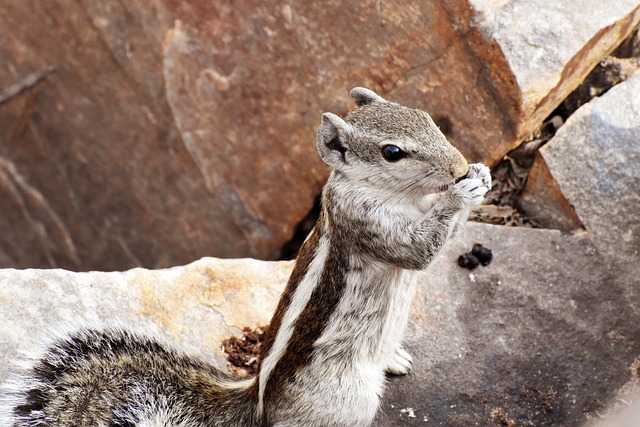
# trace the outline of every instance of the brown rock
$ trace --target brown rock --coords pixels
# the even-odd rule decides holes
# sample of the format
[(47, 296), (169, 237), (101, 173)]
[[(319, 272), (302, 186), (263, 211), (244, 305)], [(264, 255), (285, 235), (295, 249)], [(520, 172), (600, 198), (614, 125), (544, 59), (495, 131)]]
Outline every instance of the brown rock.
[(525, 188), (521, 194), (517, 203), (520, 211), (531, 221), (539, 227), (570, 231), (582, 228), (582, 224), (573, 207), (566, 198), (551, 174), (542, 156), (538, 153), (536, 157)]
[[(573, 88), (584, 73), (628, 34), (640, 14), (633, 0), (616, 1), (616, 7), (590, 0), (589, 17), (545, 3), (541, 18), (527, 17), (527, 27), (521, 24), (522, 1), (501, 2), (498, 6), (463, 0), (415, 1), (399, 6), (369, 0), (356, 3), (217, 2), (61, 1), (45, 5), (23, 0), (7, 0), (0, 5), (0, 56), (10, 60), (0, 71), (0, 89), (49, 64), (57, 69), (33, 90), (0, 104), (0, 266), (60, 266), (72, 269), (123, 269), (133, 266), (159, 267), (185, 263), (202, 255), (274, 258), (312, 205), (328, 172), (315, 153), (314, 135), (321, 111), (347, 112), (353, 106), (346, 93), (355, 85), (368, 85), (390, 99), (430, 111), (446, 133), (471, 161), (495, 162), (536, 124)], [(563, 22), (561, 35), (546, 49), (529, 51), (531, 46), (546, 45), (557, 29), (546, 22)], [(545, 52), (543, 66), (528, 74), (525, 60), (539, 65), (538, 52)], [(514, 29), (520, 29), (519, 37), (507, 37)], [(536, 36), (533, 45), (526, 34)]]

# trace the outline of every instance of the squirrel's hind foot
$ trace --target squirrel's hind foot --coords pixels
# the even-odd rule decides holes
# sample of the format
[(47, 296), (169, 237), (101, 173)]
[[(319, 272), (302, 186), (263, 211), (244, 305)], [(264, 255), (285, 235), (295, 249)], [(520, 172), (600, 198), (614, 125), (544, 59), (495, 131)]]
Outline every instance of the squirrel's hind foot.
[(388, 364), (386, 368), (386, 372), (391, 375), (399, 376), (408, 374), (411, 369), (413, 361), (412, 356), (406, 351), (402, 347), (398, 347), (395, 352)]

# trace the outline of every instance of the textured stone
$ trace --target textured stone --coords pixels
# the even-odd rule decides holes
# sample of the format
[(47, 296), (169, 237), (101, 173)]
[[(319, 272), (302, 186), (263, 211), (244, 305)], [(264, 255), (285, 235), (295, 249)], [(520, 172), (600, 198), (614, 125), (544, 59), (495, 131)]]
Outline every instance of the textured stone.
[(125, 272), (99, 272), (75, 273), (63, 270), (0, 270), (0, 310), (3, 314), (3, 320), (0, 324), (0, 382), (7, 378), (12, 361), (24, 352), (33, 351), (34, 344), (55, 331), (74, 329), (81, 325), (125, 325), (130, 329), (165, 337), (169, 341), (222, 367), (226, 366), (219, 346), (223, 339), (239, 333), (245, 325), (267, 325), (291, 270), (292, 262), (267, 262), (248, 259), (238, 260), (225, 260), (205, 258), (188, 265), (164, 270), (135, 269)]
[[(553, 178), (593, 237), (593, 241), (616, 277), (617, 288), (633, 310), (626, 322), (637, 322), (640, 299), (638, 257), (640, 249), (640, 224), (636, 218), (640, 204), (640, 102), (640, 73), (636, 72), (635, 76), (614, 87), (601, 97), (593, 100), (576, 111), (541, 152)], [(640, 402), (638, 368), (638, 358), (629, 370), (635, 377), (612, 397), (590, 426), (607, 427), (637, 426), (640, 419)]]
[(638, 19), (637, 1), (580, 1), (577, 11), (555, 2), (441, 0), (393, 4), (369, 0), (362, 2), (213, 2), (61, 0), (43, 5), (32, 0), (10, 0), (0, 3), (0, 57), (8, 59), (0, 71), (0, 88), (7, 87), (31, 72), (49, 64), (57, 69), (34, 89), (0, 106), (0, 266), (122, 270), (136, 265), (154, 268), (181, 264), (205, 256), (274, 258), (312, 205), (328, 172), (315, 153), (314, 135), (321, 111), (346, 112), (353, 106), (346, 93), (355, 85), (367, 85), (393, 100), (430, 111), (450, 139), (473, 161), (495, 162), (550, 111), (595, 63), (627, 34)]
[[(640, 99), (640, 72), (614, 87), (601, 97), (593, 100), (576, 111), (541, 152), (552, 176), (586, 228), (591, 233), (600, 252), (619, 274), (626, 274), (625, 280), (638, 283), (638, 256), (640, 249), (640, 223), (637, 218), (640, 201)], [(640, 290), (636, 287), (628, 287), (628, 297), (639, 310)]]
[[(448, 244), (433, 265), (420, 278), (420, 292), (414, 302), (405, 345), (414, 356), (413, 370), (407, 377), (391, 378), (375, 426), (392, 426), (415, 422), (446, 426), (491, 425), (491, 412), (499, 408), (519, 425), (576, 425), (601, 408), (630, 377), (629, 367), (640, 352), (640, 327), (631, 302), (624, 296), (634, 284), (617, 280), (585, 231), (572, 235), (553, 230), (515, 228), (469, 223), (460, 237)], [(129, 328), (163, 335), (170, 341), (223, 367), (219, 347), (223, 337), (238, 333), (242, 325), (254, 326), (268, 322), (293, 263), (246, 260), (223, 260), (207, 258), (185, 266), (162, 270), (136, 269), (120, 273), (73, 273), (61, 270), (0, 270), (0, 310), (4, 315), (0, 330), (0, 382), (6, 379), (18, 354), (29, 349), (48, 331), (83, 323), (124, 324)], [(471, 249), (474, 242), (492, 249), (494, 258), (490, 265), (469, 272), (457, 266), (458, 255)], [(416, 419), (408, 420), (409, 408), (413, 408)]]
[(519, 89), (519, 110), (517, 135), (523, 136), (535, 129), (585, 78), (594, 66), (631, 34), (640, 21), (640, 3), (636, 0), (622, 0), (613, 2), (584, 0), (568, 2), (554, 2), (546, 0), (469, 0), (477, 13), (473, 22), (487, 38), (491, 38), (499, 45)]
[[(566, 124), (542, 151), (543, 162), (549, 164), (547, 182), (551, 182), (564, 194), (588, 229), (594, 235), (594, 242), (615, 274), (619, 289), (634, 311), (630, 313), (628, 322), (637, 322), (638, 298), (638, 252), (640, 248), (640, 231), (636, 217), (639, 206), (640, 174), (637, 169), (640, 162), (640, 111), (637, 94), (640, 89), (640, 73), (633, 78), (622, 83), (578, 110), (570, 117)], [(640, 418), (640, 401), (638, 363), (637, 359), (629, 371), (634, 377), (608, 400), (608, 404), (595, 415), (589, 426), (607, 427), (638, 426)]]
[(573, 207), (566, 198), (551, 175), (542, 155), (538, 153), (529, 174), (525, 188), (519, 196), (517, 203), (518, 210), (539, 227), (555, 229), (566, 231), (573, 231), (583, 227)]
[[(469, 223), (464, 235), (449, 244), (423, 276), (421, 294), (415, 301), (405, 347), (414, 355), (413, 369), (409, 376), (390, 379), (377, 425), (387, 426), (406, 425), (412, 422), (434, 426), (506, 425), (491, 417), (493, 410), (499, 410), (517, 425), (554, 426), (580, 425), (616, 396), (616, 391), (631, 378), (630, 365), (640, 352), (640, 330), (633, 303), (624, 296), (633, 283), (619, 281), (609, 272), (607, 263), (594, 246), (590, 234), (582, 231), (572, 235), (555, 230), (512, 228)], [(473, 243), (481, 243), (493, 251), (494, 259), (488, 267), (479, 267), (470, 272), (457, 266), (458, 255), (469, 251)], [(416, 419), (407, 419), (406, 408), (413, 408)]]

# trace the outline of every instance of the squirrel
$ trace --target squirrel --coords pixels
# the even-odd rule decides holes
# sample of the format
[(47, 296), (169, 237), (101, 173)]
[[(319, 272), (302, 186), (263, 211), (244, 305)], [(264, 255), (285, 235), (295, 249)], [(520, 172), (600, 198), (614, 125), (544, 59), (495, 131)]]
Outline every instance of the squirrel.
[(82, 329), (56, 341), (4, 393), (5, 406), (9, 408), (0, 418), (2, 426), (26, 427), (37, 426), (215, 426), (274, 427), (369, 426), (373, 422), (383, 391), (386, 374), (402, 375), (409, 372), (413, 359), (400, 345), (416, 286), (415, 273), (427, 267), (450, 236), (465, 223), (472, 207), (479, 204), (491, 186), (490, 170), (482, 164), (470, 164), (446, 139), (427, 113), (390, 102), (369, 89), (358, 87), (349, 92), (358, 107), (343, 119), (333, 113), (324, 113), (317, 133), (317, 151), (332, 170), (322, 193), (322, 210), (316, 225), (300, 249), (295, 266), (267, 330), (257, 376), (248, 380), (235, 380), (209, 363), (184, 354), (152, 338), (137, 335), (121, 328)]

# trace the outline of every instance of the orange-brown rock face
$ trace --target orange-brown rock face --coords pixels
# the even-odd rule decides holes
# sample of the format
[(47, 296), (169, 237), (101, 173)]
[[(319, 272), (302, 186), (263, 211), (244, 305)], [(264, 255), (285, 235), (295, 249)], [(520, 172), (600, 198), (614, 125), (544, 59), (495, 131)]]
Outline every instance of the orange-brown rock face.
[[(527, 22), (536, 40), (507, 36), (518, 24), (524, 2), (413, 1), (408, 3), (248, 1), (240, 2), (115, 1), (47, 2), (9, 0), (0, 4), (0, 89), (15, 83), (33, 71), (49, 64), (57, 69), (31, 90), (0, 104), (0, 266), (60, 266), (72, 269), (122, 269), (134, 266), (158, 267), (179, 264), (204, 256), (275, 258), (313, 202), (329, 172), (315, 153), (315, 130), (323, 110), (344, 113), (353, 107), (347, 91), (356, 84), (370, 87), (389, 99), (429, 111), (448, 136), (471, 161), (494, 162), (535, 126), (579, 83), (578, 78), (629, 33), (639, 17), (637, 6), (630, 0), (619, 1), (599, 23), (548, 5), (545, 16)], [(554, 35), (553, 21), (568, 34), (578, 27), (583, 32), (556, 48), (538, 51), (530, 47)], [(522, 65), (528, 48), (532, 64), (540, 65), (533, 79)]]

